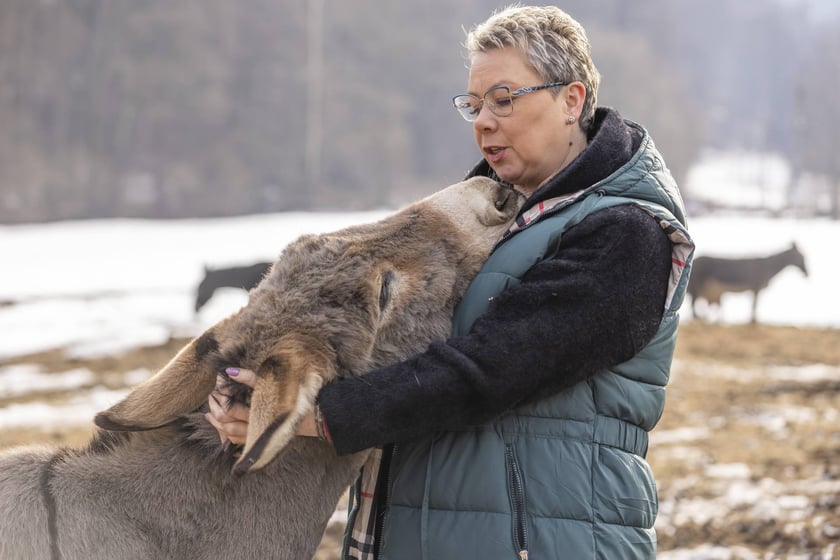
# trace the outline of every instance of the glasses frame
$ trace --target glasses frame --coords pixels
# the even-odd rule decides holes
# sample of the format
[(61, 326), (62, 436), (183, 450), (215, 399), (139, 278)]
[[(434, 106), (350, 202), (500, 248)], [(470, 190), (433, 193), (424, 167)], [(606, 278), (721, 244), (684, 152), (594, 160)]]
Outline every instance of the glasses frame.
[[(478, 117), (484, 105), (488, 94), (495, 91), (502, 90), (506, 90), (510, 101), (509, 107), (509, 111), (501, 110), (495, 102), (489, 101), (487, 105), (491, 112), (498, 117), (503, 117), (510, 116), (513, 112), (513, 100), (525, 94), (553, 87), (558, 87), (568, 85), (568, 82), (552, 82), (534, 86), (524, 87), (511, 91), (509, 86), (503, 85), (495, 86), (489, 89), (480, 97), (473, 94), (460, 94), (453, 97), (452, 102), (454, 107), (463, 118), (468, 122), (474, 122)], [(472, 105), (459, 105), (458, 100), (465, 98), (478, 100), (477, 109), (467, 111), (467, 109), (472, 109)]]

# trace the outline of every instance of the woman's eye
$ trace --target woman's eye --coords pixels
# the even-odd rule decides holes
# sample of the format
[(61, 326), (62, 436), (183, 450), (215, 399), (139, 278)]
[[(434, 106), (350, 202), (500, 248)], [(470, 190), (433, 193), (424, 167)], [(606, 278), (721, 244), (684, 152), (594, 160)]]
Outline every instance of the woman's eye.
[(456, 108), (460, 111), (464, 112), (471, 115), (477, 115), (480, 110), (480, 103), (469, 101), (464, 101), (456, 103)]
[(393, 287), (394, 275), (393, 271), (387, 271), (382, 274), (380, 287), (379, 302), (380, 311), (384, 311), (390, 302), (393, 296), (392, 291)]

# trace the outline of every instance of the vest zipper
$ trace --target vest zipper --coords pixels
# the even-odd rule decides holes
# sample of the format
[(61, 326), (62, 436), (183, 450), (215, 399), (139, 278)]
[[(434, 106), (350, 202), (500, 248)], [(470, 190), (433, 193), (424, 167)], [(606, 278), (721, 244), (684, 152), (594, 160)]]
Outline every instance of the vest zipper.
[(396, 452), (397, 444), (391, 444), (387, 447), (387, 453), (383, 453), (382, 461), (380, 465), (379, 476), (376, 489), (377, 503), (375, 506), (376, 516), (373, 535), (373, 558), (379, 559), (383, 537), (384, 525), (390, 504), (390, 483), (391, 463)]
[(512, 509), (513, 525), (513, 538), (518, 554), (519, 560), (528, 560), (528, 541), (527, 524), (525, 512), (526, 509), (524, 487), (521, 472), (518, 465), (513, 448), (511, 444), (506, 444), (506, 458), (508, 469), (508, 482)]

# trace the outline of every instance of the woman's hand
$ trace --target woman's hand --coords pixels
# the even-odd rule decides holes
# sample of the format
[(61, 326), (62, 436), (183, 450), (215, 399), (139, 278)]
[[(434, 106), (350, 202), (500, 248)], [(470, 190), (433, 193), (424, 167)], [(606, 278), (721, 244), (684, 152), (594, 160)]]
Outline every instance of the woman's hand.
[[(218, 375), (215, 389), (208, 396), (210, 412), (205, 415), (206, 420), (218, 430), (222, 445), (228, 442), (237, 445), (244, 445), (246, 440), (250, 409), (247, 405), (240, 403), (234, 403), (229, 409), (229, 396), (224, 392), (226, 383), (224, 376)], [(256, 376), (254, 372), (248, 369), (228, 368), (226, 372), (231, 380), (241, 383), (253, 389), (256, 381)]]
[[(250, 408), (242, 403), (235, 403), (228, 409), (229, 396), (224, 392), (226, 381), (224, 377), (219, 374), (215, 388), (208, 397), (210, 412), (205, 415), (206, 420), (217, 429), (222, 444), (229, 442), (235, 445), (244, 445), (246, 440), (250, 413)], [(237, 368), (228, 368), (226, 372), (231, 380), (253, 388), (256, 382), (256, 375), (252, 370)], [(318, 437), (314, 412), (310, 412), (302, 418), (297, 428), (296, 435), (311, 437)]]

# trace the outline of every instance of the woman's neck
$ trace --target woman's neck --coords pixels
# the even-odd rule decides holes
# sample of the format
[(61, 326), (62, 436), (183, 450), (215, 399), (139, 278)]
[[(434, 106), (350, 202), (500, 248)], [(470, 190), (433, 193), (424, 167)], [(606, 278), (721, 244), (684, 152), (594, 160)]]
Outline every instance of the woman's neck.
[(563, 154), (563, 158), (558, 166), (546, 175), (546, 177), (539, 183), (535, 185), (514, 185), (514, 188), (525, 195), (526, 197), (531, 195), (538, 190), (552, 178), (558, 175), (561, 171), (567, 167), (584, 151), (588, 144), (585, 132), (576, 126), (575, 134), (572, 135), (568, 146), (568, 150)]

